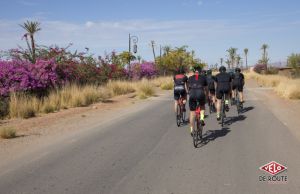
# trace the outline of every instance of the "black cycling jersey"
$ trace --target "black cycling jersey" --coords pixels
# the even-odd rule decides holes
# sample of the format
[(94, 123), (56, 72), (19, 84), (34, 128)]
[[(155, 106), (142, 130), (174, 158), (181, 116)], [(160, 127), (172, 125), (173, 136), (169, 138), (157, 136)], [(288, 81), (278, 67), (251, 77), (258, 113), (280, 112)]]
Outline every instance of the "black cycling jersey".
[(236, 86), (239, 85), (244, 85), (244, 75), (242, 73), (238, 72), (237, 71), (234, 75), (233, 73), (233, 81), (232, 81), (234, 86), (235, 84)]
[(182, 74), (178, 74), (173, 77), (173, 78), (175, 86), (180, 85), (185, 85), (183, 84), (187, 83), (188, 79), (186, 75)]
[(213, 75), (207, 75), (206, 77), (208, 89), (211, 90), (215, 90), (215, 84), (214, 86), (215, 78)]
[(223, 72), (220, 73), (215, 76), (215, 80), (217, 84), (217, 90), (230, 90), (231, 86), (232, 77), (231, 77), (229, 73)]
[(207, 81), (205, 77), (206, 76), (198, 75), (200, 74), (196, 74), (191, 76), (190, 76), (188, 80), (188, 87), (190, 90), (197, 89), (205, 89), (203, 88), (207, 86)]

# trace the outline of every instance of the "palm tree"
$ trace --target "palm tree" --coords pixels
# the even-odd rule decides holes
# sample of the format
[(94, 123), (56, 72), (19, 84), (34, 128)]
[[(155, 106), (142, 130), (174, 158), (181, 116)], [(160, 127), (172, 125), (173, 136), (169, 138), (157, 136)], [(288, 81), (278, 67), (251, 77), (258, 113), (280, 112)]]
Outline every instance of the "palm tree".
[[(231, 68), (233, 68), (235, 60), (237, 49), (237, 48), (230, 47), (227, 51), (229, 53), (229, 57), (231, 66)], [(230, 69), (230, 66), (229, 67)]]
[(248, 67), (248, 59), (247, 61), (248, 54), (248, 48), (245, 48), (244, 51), (246, 63), (246, 70)]
[(164, 55), (168, 55), (170, 53), (171, 49), (171, 47), (169, 46), (165, 46), (163, 47)]
[(263, 49), (263, 53), (262, 60), (261, 61), (265, 64), (267, 65), (268, 61), (267, 56), (267, 50), (269, 47), (267, 44), (263, 44), (261, 48), (262, 51)]
[(236, 67), (239, 67), (242, 57), (241, 59), (240, 55), (237, 55), (235, 59), (236, 61)]
[(30, 52), (31, 50), (31, 56), (32, 54), (31, 60), (34, 64), (36, 60), (36, 49), (35, 45), (34, 34), (41, 30), (40, 25), (40, 23), (38, 22), (26, 21), (23, 25), (19, 25), (27, 31), (26, 35), (25, 33), (26, 39), (27, 41), (27, 35), (29, 35), (31, 40), (31, 48), (29, 45), (28, 43), (29, 49)]
[(228, 59), (224, 62), (227, 64), (228, 68), (230, 68), (231, 61)]

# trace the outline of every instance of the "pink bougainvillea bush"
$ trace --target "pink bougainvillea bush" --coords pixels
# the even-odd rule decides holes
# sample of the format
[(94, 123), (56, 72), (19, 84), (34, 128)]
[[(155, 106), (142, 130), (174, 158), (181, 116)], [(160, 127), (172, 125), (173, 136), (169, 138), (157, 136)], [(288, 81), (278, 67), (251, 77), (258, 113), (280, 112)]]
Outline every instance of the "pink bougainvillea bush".
[(55, 86), (61, 83), (56, 72), (57, 64), (52, 60), (38, 60), (33, 64), (28, 61), (15, 60), (10, 61), (0, 61), (0, 96), (7, 96), (11, 92), (16, 92), (21, 91), (28, 92), (39, 90), (44, 90)]
[(148, 78), (148, 79), (152, 78), (157, 75), (158, 75), (158, 72), (154, 63), (152, 62), (145, 62), (141, 63), (135, 63), (131, 64), (130, 68), (130, 72), (129, 70), (128, 73), (131, 78), (136, 80), (137, 79)]

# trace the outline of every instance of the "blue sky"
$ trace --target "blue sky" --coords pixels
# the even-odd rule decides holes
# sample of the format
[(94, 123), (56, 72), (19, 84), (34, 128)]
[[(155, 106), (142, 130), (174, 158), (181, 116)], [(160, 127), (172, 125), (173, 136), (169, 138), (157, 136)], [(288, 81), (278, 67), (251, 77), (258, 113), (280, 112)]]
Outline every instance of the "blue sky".
[(148, 60), (152, 60), (152, 53), (149, 42), (154, 39), (157, 45), (155, 52), (159, 53), (159, 45), (168, 45), (175, 46), (188, 45), (190, 49), (196, 50), (196, 56), (211, 64), (215, 64), (221, 57), (226, 58), (226, 50), (230, 47), (236, 47), (243, 58), (243, 48), (249, 48), (249, 63), (254, 64), (261, 56), (260, 46), (265, 42), (270, 46), (269, 55), (271, 62), (284, 61), (292, 53), (300, 53), (300, 0), (243, 0), (139, 0), (93, 0), (87, 1), (64, 0), (0, 0), (0, 50), (12, 48), (18, 45), (26, 46), (21, 39), (24, 32), (18, 25), (27, 20), (36, 20), (41, 22), (42, 31), (37, 34), (36, 39), (38, 44), (67, 46), (69, 42), (73, 43), (72, 49), (84, 50), (88, 46), (93, 54), (98, 55), (115, 50), (119, 52), (128, 49), (128, 32), (138, 36), (139, 55)]

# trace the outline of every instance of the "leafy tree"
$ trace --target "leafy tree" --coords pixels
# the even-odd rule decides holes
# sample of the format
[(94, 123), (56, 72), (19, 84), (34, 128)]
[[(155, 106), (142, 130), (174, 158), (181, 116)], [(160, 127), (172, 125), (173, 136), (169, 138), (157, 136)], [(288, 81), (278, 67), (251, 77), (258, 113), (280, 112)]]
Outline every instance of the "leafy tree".
[(296, 74), (299, 75), (300, 75), (300, 54), (296, 54), (292, 53), (288, 58), (288, 66), (293, 68)]
[[(36, 33), (41, 30), (39, 22), (27, 21), (22, 25), (19, 25), (27, 31), (27, 32), (24, 36), (26, 40), (28, 48), (31, 54), (30, 61), (33, 63), (35, 63), (36, 59), (36, 49), (34, 36), (35, 34)], [(29, 36), (31, 41), (31, 46), (28, 41), (28, 37), (26, 36)]]
[(161, 62), (158, 66), (160, 70), (164, 72), (164, 74), (167, 72), (171, 72), (177, 69), (178, 67), (182, 66), (186, 68), (187, 69), (191, 66), (198, 64), (204, 65), (201, 61), (200, 59), (195, 58), (195, 53), (193, 50), (191, 51), (188, 50), (188, 46), (184, 45), (184, 46), (172, 48), (173, 47), (167, 46), (163, 47), (164, 53), (161, 58), (159, 57), (156, 58), (156, 61), (161, 61)]

